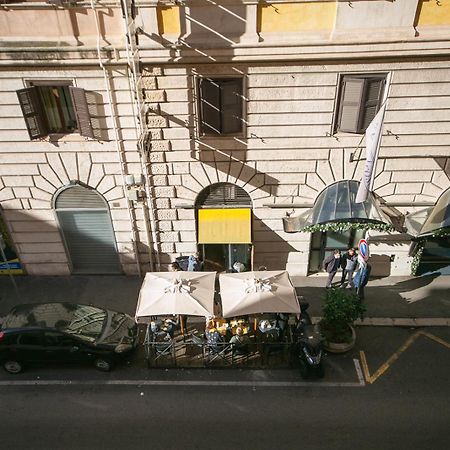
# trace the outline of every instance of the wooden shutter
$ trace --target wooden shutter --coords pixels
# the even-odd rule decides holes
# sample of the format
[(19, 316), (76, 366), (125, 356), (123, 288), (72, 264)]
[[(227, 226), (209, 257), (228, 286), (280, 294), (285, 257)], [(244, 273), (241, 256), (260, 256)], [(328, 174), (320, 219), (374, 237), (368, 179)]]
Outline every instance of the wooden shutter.
[(78, 129), (81, 136), (87, 137), (94, 138), (93, 128), (92, 127), (88, 105), (84, 89), (75, 87), (69, 86), (69, 89), (71, 96), (74, 110), (77, 121)]
[(220, 121), (221, 121), (220, 106), (220, 87), (219, 82), (208, 79), (200, 79), (200, 129), (203, 134), (220, 134), (221, 130)]
[(228, 80), (221, 81), (221, 101), (222, 133), (239, 133), (242, 129), (242, 79), (232, 79)]
[(385, 79), (370, 79), (370, 78), (366, 80), (365, 93), (364, 97), (365, 101), (363, 111), (361, 123), (361, 132), (365, 132), (365, 131), (373, 119), (380, 108)]
[(344, 77), (342, 84), (340, 100), (340, 112), (338, 124), (338, 130), (341, 131), (355, 133), (359, 131), (359, 120), (363, 97), (365, 80), (362, 78), (358, 78)]
[(30, 138), (31, 139), (37, 139), (48, 135), (48, 129), (36, 87), (31, 87), (16, 91), (25, 121)]

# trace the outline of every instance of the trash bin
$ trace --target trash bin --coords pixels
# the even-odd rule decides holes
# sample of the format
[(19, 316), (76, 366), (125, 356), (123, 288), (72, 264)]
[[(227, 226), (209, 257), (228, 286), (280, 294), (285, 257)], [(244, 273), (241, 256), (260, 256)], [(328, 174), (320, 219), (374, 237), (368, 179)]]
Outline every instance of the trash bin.
[(183, 271), (187, 271), (188, 270), (188, 266), (189, 256), (180, 256), (175, 259), (176, 261), (180, 266)]

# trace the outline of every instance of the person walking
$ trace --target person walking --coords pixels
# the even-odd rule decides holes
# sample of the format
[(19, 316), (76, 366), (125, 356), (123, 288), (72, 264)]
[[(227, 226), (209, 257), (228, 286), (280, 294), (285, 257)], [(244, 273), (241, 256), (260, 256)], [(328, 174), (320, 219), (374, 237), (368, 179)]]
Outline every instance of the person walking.
[(348, 276), (348, 283), (347, 287), (352, 289), (353, 285), (353, 275), (356, 268), (357, 262), (357, 256), (354, 248), (350, 248), (342, 257), (341, 259), (342, 275), (340, 284), (342, 288)]
[(360, 255), (358, 255), (358, 268), (354, 278), (354, 285), (357, 294), (360, 301), (364, 300), (365, 296), (364, 289), (368, 282), (370, 276), (371, 270), (371, 265)]
[(335, 275), (337, 271), (341, 264), (341, 253), (339, 249), (335, 249), (332, 254), (325, 258), (323, 262), (323, 269), (328, 273), (328, 277), (326, 285), (327, 289), (332, 287), (332, 282)]

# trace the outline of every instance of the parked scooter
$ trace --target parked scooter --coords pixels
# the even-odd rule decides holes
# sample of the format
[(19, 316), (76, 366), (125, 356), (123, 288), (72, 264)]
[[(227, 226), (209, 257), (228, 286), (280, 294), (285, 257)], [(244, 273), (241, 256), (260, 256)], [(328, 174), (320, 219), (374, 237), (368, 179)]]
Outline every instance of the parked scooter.
[(307, 310), (310, 304), (306, 303), (300, 303), (301, 312), (299, 320), (295, 326), (294, 333), (294, 341), (292, 359), (295, 366), (299, 367), (301, 375), (305, 380), (313, 377), (322, 378), (324, 375), (324, 369), (322, 360), (323, 354), (323, 347), (322, 345), (323, 337), (313, 324)]

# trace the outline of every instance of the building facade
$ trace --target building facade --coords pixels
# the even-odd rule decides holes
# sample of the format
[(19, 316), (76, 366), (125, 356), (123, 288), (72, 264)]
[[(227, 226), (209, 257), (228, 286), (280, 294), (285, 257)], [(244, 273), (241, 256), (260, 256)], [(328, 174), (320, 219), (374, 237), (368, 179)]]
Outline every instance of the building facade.
[[(141, 274), (149, 270), (164, 270), (172, 260), (199, 250), (211, 270), (229, 270), (237, 260), (249, 268), (287, 269), (292, 276), (316, 273), (327, 250), (354, 246), (362, 236), (369, 239), (375, 272), (380, 275), (409, 275), (413, 263), (414, 235), (407, 223), (421, 222), (450, 186), (450, 6), (445, 2), (419, 0), (281, 1), (268, 2), (228, 0), (214, 2), (191, 0), (180, 2), (138, 0), (118, 2), (4, 2), (0, 11), (0, 164), (0, 197), (3, 226), (24, 270), (29, 274), (112, 273)], [(378, 225), (352, 227), (354, 215), (344, 212), (343, 197), (353, 204), (354, 181), (359, 181), (365, 168), (364, 131), (384, 103), (386, 107), (374, 187), (374, 201), (386, 219), (361, 221)], [(331, 198), (332, 212), (326, 225), (317, 221), (304, 232), (286, 233), (282, 219), (308, 216), (323, 198)], [(445, 212), (440, 235), (431, 235), (422, 246), (422, 255), (429, 255), (442, 266), (449, 266), (450, 250)]]

